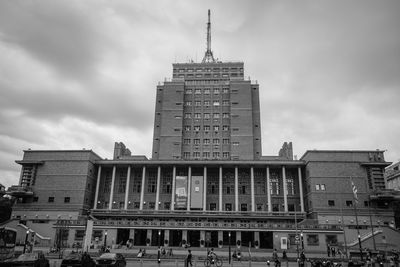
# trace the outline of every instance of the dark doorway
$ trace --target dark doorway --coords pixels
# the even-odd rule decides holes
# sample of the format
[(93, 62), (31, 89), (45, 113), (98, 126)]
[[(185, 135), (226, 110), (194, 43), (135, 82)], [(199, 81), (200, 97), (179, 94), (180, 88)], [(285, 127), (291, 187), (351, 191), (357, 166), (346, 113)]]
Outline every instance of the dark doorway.
[(163, 246), (164, 244), (164, 230), (152, 230), (152, 236), (151, 245), (154, 246)]
[(144, 246), (146, 245), (147, 231), (148, 230), (136, 229), (134, 231), (134, 245), (137, 246)]
[(181, 246), (182, 238), (182, 230), (170, 230), (170, 242), (169, 240), (170, 246)]
[(261, 232), (259, 233), (260, 237), (260, 248), (272, 249), (273, 247), (273, 232)]
[(128, 229), (117, 229), (117, 241), (116, 239), (117, 244), (124, 245), (125, 245), (127, 241), (129, 238), (129, 234), (130, 230)]
[(242, 246), (249, 247), (250, 245), (250, 247), (254, 246), (254, 232), (243, 231), (242, 233), (241, 231), (241, 242)]
[(191, 247), (200, 247), (200, 231), (188, 231), (187, 235), (188, 239), (188, 245), (189, 243)]
[(206, 238), (205, 242), (207, 247), (218, 247), (218, 231), (206, 231), (205, 234), (205, 238)]

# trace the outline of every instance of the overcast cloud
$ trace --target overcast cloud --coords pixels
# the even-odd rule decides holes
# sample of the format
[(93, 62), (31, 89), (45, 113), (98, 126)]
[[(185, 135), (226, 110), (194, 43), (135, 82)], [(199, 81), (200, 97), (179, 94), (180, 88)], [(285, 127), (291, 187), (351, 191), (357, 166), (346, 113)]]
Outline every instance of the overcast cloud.
[(92, 149), (103, 158), (112, 158), (114, 141), (122, 141), (136, 154), (151, 156), (153, 117), (156, 85), (172, 75), (172, 62), (201, 61), (205, 50), (207, 9), (212, 11), (212, 48), (215, 56), (224, 61), (244, 61), (246, 75), (260, 84), (263, 155), (276, 155), (284, 141), (293, 141), (295, 154), (299, 157), (311, 149), (387, 150), (385, 156), (387, 161), (398, 161), (400, 157), (400, 30), (400, 1), (316, 1), (148, 1), (60, 1), (31, 1), (5, 0), (0, 2), (0, 182), (6, 186), (19, 183), (20, 166), (14, 162), (22, 158), (24, 149)]

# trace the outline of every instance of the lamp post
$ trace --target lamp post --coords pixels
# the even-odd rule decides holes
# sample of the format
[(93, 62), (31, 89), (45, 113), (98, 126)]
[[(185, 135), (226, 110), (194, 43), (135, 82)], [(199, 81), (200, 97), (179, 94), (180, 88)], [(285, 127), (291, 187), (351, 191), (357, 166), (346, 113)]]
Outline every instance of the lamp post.
[(26, 232), (25, 242), (24, 245), (23, 254), (25, 254), (28, 240), (29, 230), (29, 228)]
[(160, 242), (161, 238), (161, 230), (159, 230), (158, 233), (158, 264), (162, 263), (161, 262), (161, 255), (160, 251), (161, 253), (160, 249), (161, 251), (161, 246)]
[(302, 250), (304, 253), (304, 243), (303, 232), (300, 233), (301, 239)]
[(231, 234), (230, 230), (228, 234), (229, 240), (228, 238), (229, 246), (229, 250), (228, 259), (230, 265), (231, 263)]
[(104, 248), (105, 249), (106, 249), (107, 239), (107, 230), (105, 230), (104, 239), (104, 246), (103, 244)]

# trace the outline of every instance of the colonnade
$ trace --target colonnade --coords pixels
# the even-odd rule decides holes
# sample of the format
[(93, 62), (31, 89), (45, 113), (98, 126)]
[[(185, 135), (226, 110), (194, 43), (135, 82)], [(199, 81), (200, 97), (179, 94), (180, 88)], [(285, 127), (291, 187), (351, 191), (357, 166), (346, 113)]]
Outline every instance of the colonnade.
[[(234, 196), (235, 202), (234, 207), (234, 211), (239, 211), (239, 167), (235, 165), (234, 178)], [(250, 167), (250, 180), (251, 202), (251, 211), (255, 213), (255, 192), (254, 171), (254, 167)], [(223, 211), (223, 167), (219, 165), (219, 211)], [(283, 189), (284, 207), (284, 211), (288, 213), (287, 187), (286, 170), (285, 166), (282, 166)], [(298, 179), (300, 199), (300, 211), (304, 213), (304, 202), (301, 167), (297, 167), (298, 171)], [(143, 211), (146, 174), (146, 166), (142, 166), (142, 178), (140, 197), (140, 205), (139, 209)], [(110, 210), (112, 209), (114, 189), (116, 176), (116, 164), (112, 168), (111, 185), (108, 208)], [(268, 208), (268, 212), (272, 212), (270, 180), (270, 169), (267, 165), (266, 170)], [(126, 183), (124, 209), (127, 210), (128, 206), (129, 189), (131, 174), (131, 166), (128, 166), (127, 173), (127, 179)], [(95, 194), (94, 209), (98, 208), (97, 207), (99, 196), (100, 181), (102, 170), (101, 164), (98, 168), (96, 188)], [(176, 166), (173, 166), (172, 178), (171, 203), (170, 209), (174, 211), (175, 191)], [(204, 179), (203, 202), (203, 210), (206, 211), (207, 189), (207, 166), (204, 166), (203, 175)], [(159, 203), (161, 182), (161, 166), (157, 167), (156, 203)], [(188, 166), (188, 188), (191, 188), (191, 184), (192, 167)], [(190, 190), (188, 190), (188, 201), (187, 210), (190, 210)], [(159, 210), (159, 205), (155, 205), (155, 210)]]

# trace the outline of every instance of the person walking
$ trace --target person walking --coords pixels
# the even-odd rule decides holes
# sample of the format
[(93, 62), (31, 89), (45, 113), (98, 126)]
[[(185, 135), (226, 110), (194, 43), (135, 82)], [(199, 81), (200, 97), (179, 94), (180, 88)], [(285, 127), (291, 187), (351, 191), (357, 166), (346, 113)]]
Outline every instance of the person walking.
[(189, 267), (189, 263), (191, 267), (192, 265), (193, 267), (192, 260), (192, 254), (190, 249), (189, 248), (188, 253), (186, 260), (186, 266)]
[(278, 254), (276, 249), (274, 249), (272, 256), (274, 263), (275, 263), (275, 267), (280, 267), (280, 263)]

